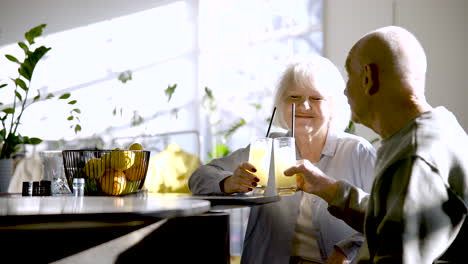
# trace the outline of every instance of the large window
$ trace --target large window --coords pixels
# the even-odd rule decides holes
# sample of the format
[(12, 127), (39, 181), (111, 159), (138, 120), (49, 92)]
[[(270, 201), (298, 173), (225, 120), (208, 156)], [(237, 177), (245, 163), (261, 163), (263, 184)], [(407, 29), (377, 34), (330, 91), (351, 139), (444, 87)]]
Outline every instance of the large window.
[[(199, 130), (203, 138), (201, 152), (202, 160), (206, 160), (206, 154), (212, 146), (213, 125), (218, 132), (228, 129), (242, 117), (247, 123), (226, 142), (233, 149), (245, 145), (249, 136), (263, 133), (266, 129), (266, 119), (271, 115), (272, 97), (278, 76), (288, 58), (296, 54), (322, 53), (321, 2), (316, 0), (284, 1), (252, 0), (187, 0), (183, 1), (169, 1), (165, 4), (146, 11), (52, 34), (45, 34), (37, 43), (53, 48), (39, 64), (34, 75), (32, 87), (44, 93), (53, 92), (58, 94), (68, 91), (78, 100), (77, 106), (82, 112), (80, 116), (82, 131), (75, 135), (67, 121), (69, 107), (61, 102), (50, 101), (34, 104), (25, 112), (20, 129), (22, 134), (50, 140), (63, 139), (67, 140), (97, 136), (107, 139), (115, 137), (162, 133), (183, 130)], [(213, 91), (217, 107), (215, 113), (208, 113), (201, 105), (205, 86)], [(4, 58), (0, 68), (2, 79), (16, 76), (14, 66)], [(21, 51), (15, 43), (1, 47), (0, 54), (11, 54), (21, 57)], [(2, 102), (10, 103), (7, 98), (12, 98), (11, 86), (0, 91)], [(168, 85), (178, 84), (170, 102), (164, 92)], [(124, 83), (118, 80), (119, 74), (126, 71), (132, 72), (132, 79)]]
[[(34, 104), (25, 112), (20, 129), (21, 134), (49, 140), (84, 140), (91, 137), (101, 138), (105, 142), (114, 142), (114, 138), (150, 135), (180, 131), (198, 131), (201, 141), (189, 143), (182, 149), (201, 156), (202, 162), (208, 159), (208, 153), (221, 137), (217, 133), (228, 130), (242, 118), (246, 123), (225, 142), (232, 150), (247, 145), (251, 136), (265, 134), (267, 127), (267, 120), (271, 115), (273, 95), (278, 77), (291, 56), (322, 52), (322, 0), (182, 0), (164, 2), (157, 7), (141, 12), (51, 34), (46, 34), (36, 42), (52, 48), (45, 59), (39, 63), (33, 78), (32, 89), (39, 89), (42, 93), (53, 92), (57, 94), (70, 91), (73, 98), (78, 100), (82, 130), (79, 134), (75, 135), (67, 121), (69, 106), (59, 101), (48, 101)], [(231, 251), (234, 256), (240, 254), (249, 210), (240, 209), (232, 212), (231, 237)], [(3, 54), (11, 54), (21, 58), (21, 51), (15, 43), (1, 47), (0, 78), (16, 77), (16, 68), (4, 58)], [(212, 90), (217, 108), (209, 112), (202, 100), (205, 94), (205, 86)], [(0, 90), (0, 101), (8, 104), (12, 97), (12, 86)], [(164, 92), (167, 87), (176, 83), (177, 87), (170, 101)], [(130, 71), (133, 78), (124, 83), (118, 80), (120, 73)]]
[[(312, 0), (285, 1), (251, 0), (180, 0), (167, 3), (145, 11), (47, 35), (47, 28), (38, 43), (52, 48), (45, 59), (39, 63), (33, 78), (33, 89), (60, 94), (69, 91), (78, 102), (77, 106), (82, 112), (80, 116), (82, 131), (76, 135), (67, 120), (69, 107), (61, 101), (50, 101), (34, 104), (25, 112), (20, 129), (22, 134), (50, 140), (64, 139), (68, 140), (97, 136), (108, 140), (114, 137), (131, 136), (185, 130), (198, 130), (203, 137), (200, 153), (202, 160), (206, 160), (206, 154), (212, 146), (213, 126), (218, 131), (226, 130), (242, 117), (247, 123), (226, 143), (233, 149), (246, 145), (250, 136), (263, 133), (266, 129), (266, 120), (271, 114), (272, 97), (278, 76), (288, 58), (296, 54), (322, 53), (322, 1)], [(0, 48), (3, 61), (0, 65), (1, 78), (16, 77), (14, 65), (4, 59), (4, 54), (12, 54), (21, 58), (21, 51), (15, 43)], [(208, 113), (201, 105), (205, 87), (212, 89), (218, 109), (213, 113)], [(0, 91), (2, 102), (9, 103), (7, 98), (12, 98), (11, 86)], [(176, 90), (169, 102), (164, 92), (168, 85), (178, 84)], [(132, 72), (132, 79), (124, 83), (118, 80), (119, 74), (126, 71)]]

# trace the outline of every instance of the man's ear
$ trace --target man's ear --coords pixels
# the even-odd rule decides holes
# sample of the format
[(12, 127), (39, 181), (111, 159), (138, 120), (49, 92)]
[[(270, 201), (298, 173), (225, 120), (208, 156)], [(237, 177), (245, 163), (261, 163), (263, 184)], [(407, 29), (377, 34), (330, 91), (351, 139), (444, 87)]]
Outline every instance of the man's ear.
[(371, 95), (372, 95), (378, 92), (379, 86), (379, 79), (377, 65), (373, 64), (365, 64), (362, 70), (363, 74), (362, 75), (362, 86), (364, 87), (366, 94)]

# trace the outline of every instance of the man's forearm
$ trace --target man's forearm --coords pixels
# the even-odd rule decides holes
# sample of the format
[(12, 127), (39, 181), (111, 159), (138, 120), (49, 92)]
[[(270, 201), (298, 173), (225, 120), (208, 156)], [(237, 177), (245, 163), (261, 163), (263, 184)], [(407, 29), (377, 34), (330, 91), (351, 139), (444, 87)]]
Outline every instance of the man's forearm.
[(356, 230), (362, 233), (364, 228), (364, 224), (365, 214), (367, 209), (369, 194), (358, 188), (346, 182), (338, 181), (336, 187), (335, 196), (329, 201), (327, 201), (329, 205), (328, 209), (331, 214), (340, 219), (341, 219)]

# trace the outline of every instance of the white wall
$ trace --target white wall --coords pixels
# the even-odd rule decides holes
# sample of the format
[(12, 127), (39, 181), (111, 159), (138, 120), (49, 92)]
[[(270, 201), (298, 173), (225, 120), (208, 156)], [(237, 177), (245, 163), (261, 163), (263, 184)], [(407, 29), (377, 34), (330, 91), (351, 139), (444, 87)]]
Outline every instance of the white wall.
[[(348, 52), (354, 43), (364, 34), (379, 27), (390, 25), (402, 26), (414, 33), (421, 42), (427, 54), (428, 66), (426, 89), (427, 100), (434, 106), (444, 105), (455, 114), (464, 128), (468, 131), (468, 108), (465, 102), (468, 97), (468, 91), (465, 79), (468, 74), (468, 69), (465, 65), (468, 61), (468, 28), (468, 1), (464, 0), (409, 0), (355, 0), (351, 1), (335, 0), (324, 0), (324, 54), (339, 66), (345, 77), (346, 75), (343, 66)], [(376, 134), (369, 129), (359, 125), (357, 133), (369, 139), (375, 138)]]

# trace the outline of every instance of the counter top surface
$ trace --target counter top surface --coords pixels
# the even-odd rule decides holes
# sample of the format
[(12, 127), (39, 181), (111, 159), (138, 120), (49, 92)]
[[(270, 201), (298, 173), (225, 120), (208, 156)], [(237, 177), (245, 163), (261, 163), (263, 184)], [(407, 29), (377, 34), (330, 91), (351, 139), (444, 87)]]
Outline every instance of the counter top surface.
[(17, 216), (40, 215), (60, 215), (113, 214), (132, 214), (159, 217), (170, 217), (191, 215), (203, 213), (210, 209), (210, 202), (205, 200), (180, 199), (176, 197), (153, 197), (149, 196), (145, 197), (137, 196), (113, 197), (83, 196), (79, 197), (69, 196), (54, 196), (32, 197), (13, 196), (11, 197), (0, 197), (0, 216)]

